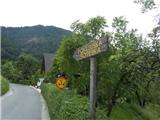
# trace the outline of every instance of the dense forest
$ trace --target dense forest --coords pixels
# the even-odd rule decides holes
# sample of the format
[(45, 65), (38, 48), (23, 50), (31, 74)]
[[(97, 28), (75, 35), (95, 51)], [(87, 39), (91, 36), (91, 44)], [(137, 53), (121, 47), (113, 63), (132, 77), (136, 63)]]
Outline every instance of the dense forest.
[(36, 25), (38, 26), (24, 27), (1, 27), (1, 40), (2, 52), (1, 54), (2, 60), (15, 60), (15, 58), (19, 56), (22, 53), (28, 53), (36, 57), (37, 58), (41, 57), (43, 53), (47, 52), (52, 53), (54, 53), (57, 49), (61, 40), (63, 37), (71, 34), (71, 32), (67, 30), (52, 26), (48, 26)]

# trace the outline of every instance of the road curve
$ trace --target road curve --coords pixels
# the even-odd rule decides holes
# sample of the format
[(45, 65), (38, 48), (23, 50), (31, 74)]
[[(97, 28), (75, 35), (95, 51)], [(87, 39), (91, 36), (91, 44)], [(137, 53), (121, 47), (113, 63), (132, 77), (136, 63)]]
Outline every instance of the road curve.
[(43, 98), (41, 96), (39, 92), (28, 86), (15, 84), (10, 84), (10, 85), (12, 92), (13, 93), (8, 96), (7, 96), (1, 100), (1, 114), (2, 120), (44, 120), (49, 119), (44, 117), (41, 115), (45, 113), (42, 112), (46, 112), (48, 111), (44, 111), (44, 103), (42, 101)]

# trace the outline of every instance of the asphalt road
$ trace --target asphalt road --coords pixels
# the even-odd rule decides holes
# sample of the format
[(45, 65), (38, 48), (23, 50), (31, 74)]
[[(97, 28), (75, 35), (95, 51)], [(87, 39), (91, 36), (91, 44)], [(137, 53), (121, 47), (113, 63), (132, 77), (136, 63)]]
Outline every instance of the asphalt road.
[(21, 85), (15, 84), (10, 84), (11, 90), (9, 94), (1, 98), (1, 114), (2, 120), (48, 120), (48, 113), (46, 109), (44, 109), (44, 101), (42, 97), (39, 92), (32, 88), (28, 86)]

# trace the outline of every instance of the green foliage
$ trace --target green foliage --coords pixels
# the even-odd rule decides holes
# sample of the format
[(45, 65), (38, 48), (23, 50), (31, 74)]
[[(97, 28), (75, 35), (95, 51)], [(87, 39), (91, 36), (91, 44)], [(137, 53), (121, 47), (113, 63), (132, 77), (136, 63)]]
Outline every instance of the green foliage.
[(18, 56), (19, 52), (17, 45), (16, 47), (17, 44), (10, 40), (7, 39), (9, 38), (1, 36), (1, 48), (2, 46), (1, 51), (1, 57), (2, 61), (5, 60), (11, 60), (16, 59), (16, 56)]
[[(91, 120), (90, 116), (89, 118), (88, 110), (89, 106), (88, 102), (88, 98), (80, 95), (76, 95), (73, 91), (65, 89), (66, 90), (61, 90), (55, 87), (55, 85), (51, 84), (42, 84), (41, 88), (42, 90), (42, 94), (44, 97), (47, 103), (51, 120), (53, 119), (56, 120), (73, 120), (71, 119), (78, 120)], [(97, 120), (102, 119), (107, 119), (106, 115), (104, 114), (104, 110), (97, 108)]]
[(145, 107), (146, 108), (141, 108), (141, 107), (135, 104), (133, 104), (129, 106), (132, 111), (135, 115), (139, 115), (139, 118), (146, 120), (159, 120), (160, 114), (159, 116), (159, 111), (160, 109), (159, 108), (160, 106), (156, 104), (150, 104)]
[(98, 16), (94, 18), (92, 18), (85, 23), (80, 23), (79, 20), (73, 23), (72, 22), (71, 29), (72, 29), (74, 33), (79, 34), (86, 37), (90, 37), (89, 38), (85, 40), (87, 41), (90, 40), (94, 40), (95, 38), (103, 36), (105, 34), (104, 29), (106, 26), (106, 21), (104, 17)]
[(20, 80), (18, 81), (12, 81), (13, 83), (26, 85), (32, 85), (32, 86), (36, 85), (36, 81), (32, 80)]
[(2, 76), (3, 76), (9, 80), (10, 81), (15, 81), (21, 79), (20, 75), (21, 77), (21, 71), (18, 70), (15, 66), (13, 62), (9, 61), (5, 62), (1, 67), (1, 72)]
[[(95, 18), (92, 18), (88, 21), (85, 23), (81, 23), (78, 21), (75, 22), (71, 25), (71, 29), (72, 27), (74, 33), (73, 35), (69, 37), (65, 37), (61, 43), (61, 45), (56, 54), (56, 56), (53, 67), (52, 72), (55, 76), (58, 72), (58, 68), (59, 68), (67, 74), (68, 79), (68, 83), (70, 87), (71, 88), (75, 88), (78, 93), (86, 95), (88, 94), (89, 82), (89, 60), (85, 60), (77, 62), (73, 57), (74, 51), (79, 47), (89, 42), (90, 41), (100, 37), (104, 35), (105, 34), (104, 29), (106, 26), (106, 22), (104, 18), (99, 16)], [(78, 78), (74, 77), (75, 72), (76, 73), (80, 73), (80, 78)]]
[[(42, 90), (42, 94), (46, 100), (51, 120), (73, 120), (71, 119), (78, 120), (92, 120), (89, 116), (89, 105), (88, 101), (89, 101), (87, 97), (75, 94), (72, 90), (68, 90), (66, 89), (62, 90), (58, 89), (55, 85), (48, 83), (50, 84), (42, 84), (41, 88)], [(106, 116), (106, 112), (104, 108), (104, 106), (100, 107), (97, 107), (96, 111), (96, 120), (158, 120), (159, 118), (159, 111), (160, 106), (158, 105), (153, 105), (151, 104), (146, 106), (146, 108), (142, 108), (138, 106), (135, 104), (131, 105), (126, 103), (124, 103), (120, 105), (116, 105), (113, 109), (112, 115), (110, 118)]]
[[(86, 93), (85, 90), (87, 86), (88, 85), (83, 83), (85, 83), (90, 79), (87, 77), (89, 73), (88, 73), (89, 71), (88, 66), (89, 68), (89, 64), (87, 60), (86, 61), (82, 61), (78, 63), (78, 62), (74, 60), (72, 56), (74, 52), (75, 48), (78, 48), (76, 47), (81, 45), (79, 44), (83, 44), (83, 41), (78, 41), (79, 39), (79, 37), (75, 36), (71, 37), (67, 37), (62, 41), (61, 46), (57, 52), (57, 54), (56, 58), (54, 62), (54, 70), (53, 68), (52, 73), (54, 73), (54, 79), (56, 75), (59, 72), (58, 69), (59, 68), (67, 74), (69, 86), (78, 90), (78, 92), (83, 92), (84, 90), (84, 94)], [(81, 79), (76, 78), (75, 79), (74, 74), (77, 73), (80, 72), (81, 74)], [(80, 83), (82, 84), (78, 84), (78, 80)], [(87, 67), (82, 67), (85, 66)]]
[(142, 6), (141, 9), (143, 13), (147, 11), (147, 10), (151, 10), (155, 8), (156, 8), (156, 4), (155, 4), (154, 0), (135, 0), (134, 2), (141, 5)]
[(22, 76), (21, 76), (23, 81), (24, 78), (24, 80), (28, 80), (31, 79), (32, 75), (35, 74), (36, 70), (37, 71), (39, 67), (39, 61), (35, 58), (30, 55), (24, 54), (20, 55), (17, 59), (16, 64), (17, 69), (20, 71), (21, 71)]
[(16, 62), (12, 61), (5, 61), (2, 66), (1, 71), (2, 69), (2, 75), (10, 81), (14, 83), (19, 83), (31, 85), (35, 85), (36, 81), (39, 78), (37, 78), (39, 75), (37, 71), (39, 67), (39, 65), (40, 65), (38, 60), (30, 55), (23, 54), (18, 57)]
[(1, 89), (0, 95), (4, 95), (9, 89), (9, 81), (5, 79), (5, 78), (1, 76), (0, 81), (1, 85), (0, 83)]
[(42, 75), (40, 73), (40, 69), (39, 69), (32, 75), (31, 80), (32, 85), (34, 85), (34, 87), (37, 83), (40, 77), (42, 77)]
[(66, 119), (65, 120), (75, 119), (79, 120), (86, 119), (88, 107), (87, 98), (81, 96), (77, 96), (71, 91), (64, 90), (60, 90), (57, 88), (52, 84), (42, 84), (42, 94), (44, 97), (48, 105), (49, 112), (51, 119), (60, 120), (60, 119), (62, 120)]
[[(113, 32), (111, 33), (106, 33), (103, 31), (105, 26), (105, 19), (102, 17), (93, 18), (85, 23), (81, 23), (77, 21), (71, 25), (74, 33), (71, 37), (65, 37), (61, 43), (61, 45), (56, 54), (55, 62), (51, 72), (55, 75), (58, 71), (58, 67), (68, 75), (69, 88), (74, 88), (79, 93), (84, 95), (88, 95), (89, 85), (89, 60), (85, 59), (80, 61), (75, 61), (73, 58), (73, 54), (76, 49), (90, 41), (100, 37), (101, 36), (106, 34), (106, 35), (110, 36), (109, 43), (109, 49), (108, 53), (102, 53), (97, 56), (98, 60), (98, 65), (97, 88), (97, 100), (100, 106), (106, 106), (108, 110), (108, 116), (110, 116), (113, 107), (117, 104), (121, 104), (120, 100), (127, 101), (128, 103), (132, 103), (137, 102), (140, 106), (144, 107), (146, 103), (158, 101), (160, 99), (155, 96), (159, 95), (159, 92), (153, 93), (155, 87), (158, 89), (159, 84), (157, 84), (160, 75), (159, 62), (159, 42), (156, 42), (156, 44), (149, 44), (141, 38), (143, 37), (137, 35), (137, 30), (127, 30), (127, 22), (124, 17), (115, 17), (112, 24)], [(73, 73), (79, 73), (81, 74), (80, 78), (75, 78)], [(99, 32), (93, 32), (94, 26), (98, 28)], [(157, 37), (153, 39), (157, 41)], [(99, 27), (95, 26), (99, 24)]]

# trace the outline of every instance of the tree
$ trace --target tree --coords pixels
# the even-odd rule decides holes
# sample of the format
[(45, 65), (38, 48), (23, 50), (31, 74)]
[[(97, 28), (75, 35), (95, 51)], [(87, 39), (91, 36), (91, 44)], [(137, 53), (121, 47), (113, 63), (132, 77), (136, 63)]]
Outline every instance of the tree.
[[(142, 9), (142, 13), (143, 13), (147, 12), (156, 8), (159, 9), (160, 4), (159, 6), (158, 3), (156, 4), (155, 0), (135, 0), (134, 2), (143, 6), (140, 8)], [(157, 21), (157, 26), (153, 28), (153, 31), (152, 31), (154, 35), (155, 36), (160, 33), (160, 13), (159, 13), (155, 16), (155, 20)]]
[[(146, 97), (147, 95), (147, 99), (152, 100), (153, 102), (153, 98), (157, 98), (156, 96), (160, 95), (159, 94), (158, 89), (154, 89), (160, 87), (158, 83), (159, 83), (160, 69), (159, 71), (160, 59), (160, 13), (158, 13), (156, 17), (155, 15), (155, 18), (157, 22), (157, 26), (153, 28), (153, 30), (148, 35), (146, 39), (152, 42), (148, 43), (150, 44), (144, 46), (145, 50), (144, 48), (141, 52), (143, 54), (140, 54), (144, 57), (141, 67), (146, 70), (142, 70), (145, 71), (144, 77), (141, 79), (146, 78), (145, 83), (142, 84), (145, 85), (145, 86), (143, 91), (147, 91), (145, 92), (143, 92), (143, 97), (137, 93), (137, 97), (139, 98), (139, 104), (142, 106), (146, 104), (144, 104), (146, 101)], [(155, 0), (136, 0), (135, 3), (142, 5), (142, 11), (143, 13), (151, 10), (157, 8), (158, 10), (159, 6)], [(159, 100), (158, 98), (157, 102)], [(141, 100), (140, 98), (141, 96)]]
[(107, 115), (110, 116), (112, 111), (112, 109), (116, 104), (118, 99), (124, 98), (128, 98), (128, 93), (127, 88), (129, 91), (130, 82), (133, 82), (128, 80), (130, 76), (129, 77), (129, 73), (128, 69), (130, 65), (131, 61), (133, 61), (136, 56), (136, 52), (138, 51), (139, 45), (138, 37), (136, 35), (136, 30), (132, 30), (128, 31), (126, 30), (127, 26), (127, 22), (124, 17), (114, 17), (112, 25), (113, 29), (112, 38), (110, 42), (110, 47), (108, 55), (103, 54), (99, 59), (99, 74), (98, 89), (99, 99), (102, 100), (103, 104), (107, 104), (108, 111)]
[(16, 64), (17, 69), (20, 71), (21, 71), (22, 75), (22, 79), (24, 80), (28, 80), (32, 78), (30, 77), (38, 70), (39, 66), (39, 61), (35, 58), (30, 55), (25, 54), (21, 54), (17, 59)]
[[(73, 35), (69, 37), (65, 37), (61, 43), (60, 47), (57, 52), (56, 55), (54, 69), (52, 70), (55, 74), (57, 73), (59, 68), (67, 74), (68, 79), (70, 88), (72, 88), (76, 89), (77, 92), (84, 95), (88, 95), (89, 87), (89, 62), (87, 59), (82, 61), (77, 62), (73, 57), (74, 51), (79, 47), (87, 43), (92, 40), (94, 40), (104, 35), (105, 34), (104, 29), (106, 26), (106, 21), (104, 17), (96, 16), (98, 17), (92, 18), (85, 23), (82, 23), (78, 21), (74, 22), (71, 26), (71, 27), (73, 31)], [(75, 74), (77, 73), (81, 74), (79, 78), (74, 77), (74, 73)]]
[[(83, 60), (78, 62), (73, 59), (73, 54), (76, 49), (81, 46), (101, 36), (106, 35), (110, 36), (109, 43), (109, 49), (108, 53), (105, 52), (99, 55), (97, 55), (98, 59), (98, 65), (97, 88), (97, 98), (98, 104), (106, 105), (107, 111), (108, 109), (107, 115), (110, 116), (113, 108), (116, 104), (121, 104), (118, 100), (123, 99), (130, 103), (131, 101), (134, 102), (135, 98), (139, 103), (142, 106), (151, 101), (151, 96), (155, 95), (151, 93), (154, 89), (155, 83), (159, 77), (159, 67), (158, 60), (153, 48), (148, 44), (144, 41), (142, 37), (137, 35), (137, 30), (131, 29), (133, 30), (127, 30), (127, 25), (128, 21), (123, 17), (120, 17), (115, 17), (112, 24), (113, 32), (111, 33), (103, 31), (105, 26), (106, 28), (105, 22), (100, 20), (99, 22), (102, 23), (100, 29), (97, 25), (98, 32), (94, 32), (94, 24), (96, 24), (96, 18), (90, 20), (85, 23), (81, 23), (78, 21), (72, 24), (72, 26), (74, 33), (72, 36), (64, 38), (57, 52), (54, 66), (52, 70), (55, 74), (58, 68), (59, 68), (67, 74), (69, 83), (69, 87), (77, 90), (77, 93), (84, 95), (88, 95), (89, 81), (89, 63), (88, 59)], [(76, 72), (80, 74), (80, 78), (76, 78), (73, 76)]]
[(18, 80), (20, 79), (21, 71), (18, 71), (18, 70), (13, 63), (14, 62), (8, 61), (6, 63), (2, 65), (1, 69), (2, 73), (2, 77), (3, 76), (6, 78), (11, 81)]
[(146, 12), (148, 11), (146, 10), (151, 10), (156, 8), (156, 4), (155, 4), (154, 0), (135, 0), (134, 2), (138, 4), (142, 5), (141, 9), (143, 13)]
[(86, 23), (83, 23), (79, 22), (79, 20), (73, 23), (72, 22), (71, 29), (72, 29), (74, 34), (77, 34), (82, 36), (85, 37), (86, 41), (86, 42), (97, 39), (105, 35), (105, 33), (104, 28), (107, 27), (105, 18), (100, 16), (97, 16), (97, 17), (89, 19)]

